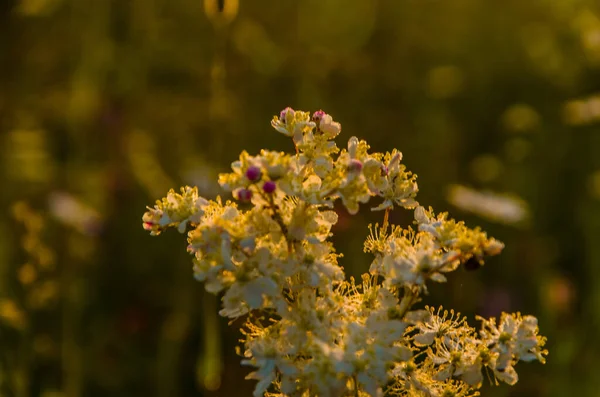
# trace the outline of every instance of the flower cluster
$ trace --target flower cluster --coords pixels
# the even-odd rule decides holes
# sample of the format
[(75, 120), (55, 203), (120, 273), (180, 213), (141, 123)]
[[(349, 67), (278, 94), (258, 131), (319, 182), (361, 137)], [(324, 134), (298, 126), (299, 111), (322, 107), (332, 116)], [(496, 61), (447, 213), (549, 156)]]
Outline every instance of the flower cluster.
[[(345, 149), (338, 149), (334, 140), (341, 132), (341, 126), (322, 110), (311, 114), (286, 108), (270, 122), (279, 133), (292, 138), (296, 153), (265, 151), (253, 156), (244, 151), (232, 165), (233, 172), (219, 175), (219, 185), (232, 193), (235, 201), (207, 200), (199, 196), (196, 188), (184, 187), (179, 194), (171, 191), (143, 216), (143, 227), (155, 236), (170, 226), (188, 234), (188, 251), (193, 257), (195, 277), (212, 293), (223, 293), (220, 315), (233, 319), (245, 316), (243, 364), (256, 368), (248, 377), (257, 380), (254, 396), (467, 396), (476, 395), (485, 371), (509, 385), (518, 381), (514, 366), (519, 361), (544, 360), (545, 338), (538, 336), (537, 320), (531, 316), (503, 314), (499, 322), (483, 319), (480, 332), (470, 327), (460, 315), (427, 308), (423, 310), (414, 309), (430, 282), (444, 282), (447, 274), (462, 265), (468, 269), (482, 266), (486, 257), (501, 253), (504, 244), (479, 231), (419, 205), (415, 199), (418, 190), (416, 176), (406, 170), (400, 152), (373, 153), (366, 142), (351, 136)], [(384, 211), (383, 225), (373, 225), (364, 250), (374, 256), (369, 272), (358, 282), (346, 279), (333, 244), (328, 240), (338, 217), (331, 207), (338, 198), (352, 215), (375, 196), (382, 201), (371, 209)], [(414, 210), (415, 226), (403, 227), (388, 223), (388, 213), (396, 207)]]

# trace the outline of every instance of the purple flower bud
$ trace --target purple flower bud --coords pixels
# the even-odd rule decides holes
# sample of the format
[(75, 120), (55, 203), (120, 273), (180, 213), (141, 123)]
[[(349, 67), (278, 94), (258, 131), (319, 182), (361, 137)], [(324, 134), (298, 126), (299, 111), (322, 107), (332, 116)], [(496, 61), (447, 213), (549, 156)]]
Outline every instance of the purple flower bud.
[(291, 107), (288, 107), (286, 108), (280, 112), (280, 116), (279, 117), (280, 121), (284, 122), (285, 123), (287, 122), (287, 118), (288, 114), (292, 117), (294, 116), (295, 112)]
[(251, 200), (252, 196), (252, 192), (251, 190), (242, 188), (244, 189), (240, 189), (237, 193), (238, 200), (242, 202), (248, 202)]
[(253, 182), (257, 181), (261, 178), (262, 172), (260, 168), (256, 166), (250, 166), (246, 171), (245, 175), (247, 179)]
[(351, 159), (349, 164), (348, 169), (350, 172), (354, 172), (357, 173), (361, 171), (363, 167), (363, 163), (356, 159)]
[(315, 112), (312, 117), (312, 121), (314, 121), (317, 125), (318, 126), (320, 121), (326, 114), (323, 110), (319, 110)]
[(263, 185), (263, 190), (265, 193), (269, 193), (269, 194), (274, 192), (276, 188), (276, 183), (273, 181), (266, 181)]

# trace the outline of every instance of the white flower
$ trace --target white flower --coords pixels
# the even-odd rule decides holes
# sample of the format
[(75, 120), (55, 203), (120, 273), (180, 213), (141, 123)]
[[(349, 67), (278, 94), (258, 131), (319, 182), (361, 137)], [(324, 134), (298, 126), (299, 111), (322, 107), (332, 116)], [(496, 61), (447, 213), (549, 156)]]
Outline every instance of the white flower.
[(254, 389), (253, 396), (258, 397), (263, 396), (266, 391), (277, 377), (278, 373), (288, 379), (297, 377), (298, 371), (296, 367), (286, 358), (287, 352), (282, 350), (282, 346), (278, 344), (276, 339), (265, 334), (261, 333), (257, 338), (251, 341), (245, 354), (247, 359), (242, 360), (242, 365), (247, 365), (255, 367), (259, 369), (249, 374), (245, 379), (255, 379), (259, 381)]
[(341, 126), (339, 122), (334, 122), (332, 118), (329, 114), (325, 114), (321, 119), (319, 123), (319, 128), (325, 135), (328, 139), (332, 139), (336, 137), (341, 131)]
[[(220, 315), (234, 319), (247, 314), (242, 332), (245, 358), (241, 363), (257, 368), (247, 378), (258, 380), (253, 396), (324, 396), (367, 395), (381, 397), (385, 393), (404, 396), (473, 396), (483, 381), (482, 368), (489, 369), (497, 379), (513, 385), (519, 379), (513, 366), (519, 361), (545, 360), (545, 338), (539, 336), (536, 317), (503, 314), (498, 323), (494, 320), (482, 320), (481, 332), (476, 333), (460, 315), (440, 309), (414, 310), (413, 306), (427, 293), (427, 281), (445, 282), (445, 275), (470, 259), (499, 254), (504, 245), (477, 228), (473, 229), (418, 205), (416, 177), (401, 164), (402, 152), (370, 153), (367, 142), (351, 136), (345, 150), (340, 151), (333, 140), (341, 131), (341, 126), (323, 111), (309, 113), (286, 108), (271, 123), (275, 130), (293, 139), (295, 154), (263, 150), (254, 157), (243, 151), (229, 173), (219, 174), (219, 184), (232, 193), (240, 205), (219, 199), (209, 201), (199, 196), (196, 188), (185, 187), (178, 193), (172, 190), (143, 215), (144, 228), (154, 236), (169, 228), (188, 232), (188, 251), (193, 255), (194, 275), (210, 293), (223, 292)], [(339, 216), (332, 210), (335, 199), (340, 198), (350, 214), (356, 213), (372, 196), (380, 196), (384, 201), (374, 209), (413, 208), (416, 228), (391, 225), (386, 212), (384, 226), (374, 225), (363, 249), (375, 256), (368, 274), (363, 275), (361, 283), (346, 279), (333, 245), (328, 239)]]
[(548, 353), (542, 349), (546, 339), (538, 336), (537, 319), (532, 316), (528, 316), (522, 317), (519, 313), (515, 314), (502, 313), (498, 326), (494, 318), (488, 320), (478, 317), (482, 322), (482, 327), (480, 334), (483, 341), (494, 355), (488, 366), (493, 370), (496, 377), (505, 382), (512, 385), (518, 381), (518, 376), (514, 370), (513, 366), (518, 360), (529, 361), (536, 359), (542, 362), (545, 362), (543, 355)]
[(428, 346), (434, 343), (436, 337), (448, 336), (455, 339), (462, 332), (469, 333), (469, 329), (463, 332), (463, 327), (466, 327), (465, 318), (461, 317), (459, 313), (455, 313), (452, 309), (449, 313), (446, 309), (443, 313), (441, 307), (436, 311), (428, 306), (426, 311), (418, 313), (420, 317), (411, 329), (417, 330), (420, 332), (412, 338), (417, 346)]
[(224, 317), (235, 318), (245, 314), (251, 310), (268, 307), (265, 303), (272, 297), (278, 293), (278, 286), (273, 280), (267, 277), (259, 277), (247, 282), (236, 282), (231, 285), (223, 297), (223, 309), (218, 313)]

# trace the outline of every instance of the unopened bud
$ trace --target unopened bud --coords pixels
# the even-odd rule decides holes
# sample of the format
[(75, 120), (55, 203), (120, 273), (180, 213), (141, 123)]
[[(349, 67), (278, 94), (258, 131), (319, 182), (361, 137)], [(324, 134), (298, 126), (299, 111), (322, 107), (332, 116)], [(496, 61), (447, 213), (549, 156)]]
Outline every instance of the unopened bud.
[(294, 119), (295, 113), (295, 111), (290, 107), (288, 107), (286, 108), (280, 112), (280, 116), (279, 118), (281, 122), (287, 123)]
[(237, 197), (239, 201), (244, 202), (248, 202), (251, 200), (252, 196), (252, 191), (251, 191), (248, 189), (240, 189), (237, 193)]
[(249, 166), (245, 174), (246, 178), (251, 181), (254, 182), (260, 179), (262, 174), (261, 170), (259, 167), (255, 166)]
[(273, 181), (266, 181), (263, 185), (263, 190), (264, 192), (269, 194), (274, 192), (276, 189), (276, 183)]
[(348, 171), (354, 173), (358, 173), (362, 171), (363, 166), (362, 162), (356, 159), (351, 159), (351, 160), (348, 167)]
[(314, 121), (318, 127), (321, 120), (326, 114), (323, 110), (319, 110), (315, 112), (314, 113), (312, 117), (312, 121)]

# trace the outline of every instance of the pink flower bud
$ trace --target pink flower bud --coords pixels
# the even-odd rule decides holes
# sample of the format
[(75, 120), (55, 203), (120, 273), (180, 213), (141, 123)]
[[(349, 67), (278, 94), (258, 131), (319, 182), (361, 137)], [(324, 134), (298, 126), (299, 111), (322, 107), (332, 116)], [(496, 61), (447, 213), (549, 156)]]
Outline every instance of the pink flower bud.
[(263, 185), (263, 190), (265, 193), (269, 193), (269, 194), (274, 192), (276, 188), (276, 183), (273, 181), (266, 181)]
[(237, 197), (239, 201), (244, 202), (248, 202), (251, 200), (252, 196), (252, 191), (251, 191), (248, 189), (240, 189), (237, 193)]
[(348, 168), (349, 172), (359, 173), (362, 170), (363, 166), (362, 162), (356, 159), (351, 159)]
[(280, 112), (279, 120), (287, 124), (287, 121), (288, 117), (293, 118), (295, 114), (295, 111), (290, 107), (288, 107), (286, 108)]
[(250, 166), (246, 171), (245, 175), (247, 179), (253, 182), (258, 181), (261, 177), (262, 173), (260, 168), (256, 166)]
[(319, 110), (315, 112), (312, 117), (312, 121), (314, 121), (317, 125), (318, 126), (320, 121), (326, 114), (323, 110)]

